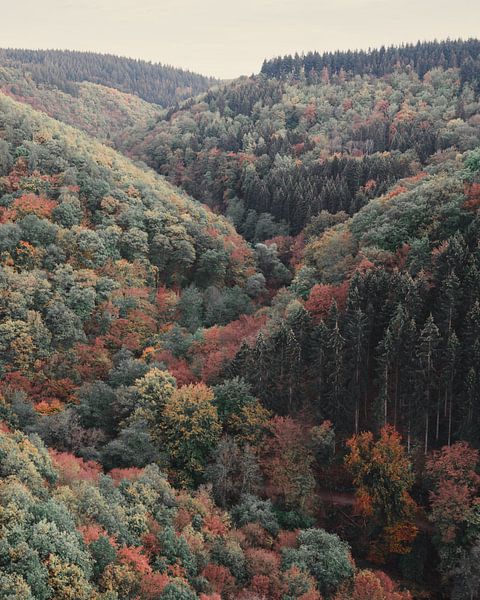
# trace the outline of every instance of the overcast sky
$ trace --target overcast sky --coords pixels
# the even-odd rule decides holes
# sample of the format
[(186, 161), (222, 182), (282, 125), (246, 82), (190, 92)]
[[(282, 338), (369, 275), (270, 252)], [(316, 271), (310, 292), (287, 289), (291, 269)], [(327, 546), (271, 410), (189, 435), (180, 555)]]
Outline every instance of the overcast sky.
[(0, 46), (34, 48), (63, 48), (107, 52), (169, 64), (220, 77), (229, 78), (258, 71), (264, 58), (298, 51), (358, 48), (409, 41), (480, 36), (480, 0), (0, 0)]

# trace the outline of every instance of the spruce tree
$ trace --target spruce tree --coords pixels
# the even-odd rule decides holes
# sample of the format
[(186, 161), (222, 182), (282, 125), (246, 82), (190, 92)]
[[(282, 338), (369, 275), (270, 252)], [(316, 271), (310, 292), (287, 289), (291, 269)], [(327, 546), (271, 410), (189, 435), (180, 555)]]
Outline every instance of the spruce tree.
[(438, 393), (438, 351), (440, 339), (440, 334), (432, 315), (430, 315), (420, 333), (416, 350), (416, 354), (418, 361), (418, 381), (417, 396), (419, 412), (423, 412), (424, 426), (424, 451), (427, 455), (430, 433), (430, 420), (432, 409), (432, 404), (435, 400), (435, 394)]

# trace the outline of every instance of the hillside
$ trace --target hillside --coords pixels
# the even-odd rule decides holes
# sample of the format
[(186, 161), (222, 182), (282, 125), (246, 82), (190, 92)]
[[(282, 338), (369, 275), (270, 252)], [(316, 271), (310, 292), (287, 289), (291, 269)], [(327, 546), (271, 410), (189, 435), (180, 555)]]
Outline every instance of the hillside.
[(37, 83), (57, 88), (72, 95), (79, 93), (78, 83), (87, 82), (99, 84), (116, 89), (122, 92), (135, 95), (148, 102), (165, 106), (169, 106), (180, 100), (196, 95), (208, 89), (215, 81), (214, 79), (170, 66), (106, 54), (61, 50), (0, 49), (0, 66), (20, 69)]
[(264, 61), (261, 71), (265, 75), (278, 78), (303, 77), (313, 81), (319, 78), (325, 69), (330, 74), (343, 72), (358, 75), (370, 74), (379, 77), (406, 68), (415, 72), (421, 78), (429, 71), (435, 68), (460, 68), (462, 81), (470, 81), (475, 78), (477, 87), (479, 82), (480, 68), (479, 58), (480, 52), (480, 41), (476, 39), (455, 40), (423, 42), (371, 49), (364, 51), (340, 51), (323, 53), (311, 52), (301, 55), (279, 57)]
[[(244, 348), (235, 360), (229, 374), (245, 377), (264, 404), (276, 412), (291, 413), (318, 411), (318, 418), (330, 420), (347, 435), (370, 427), (372, 423), (394, 423), (411, 444), (413, 440), (427, 452), (429, 445), (448, 444), (456, 437), (474, 442), (478, 437), (478, 412), (469, 403), (477, 403), (477, 358), (471, 351), (478, 345), (476, 323), (478, 309), (478, 226), (479, 181), (478, 150), (463, 157), (453, 154), (415, 177), (402, 180), (386, 194), (371, 201), (351, 218), (332, 226), (328, 222), (328, 214), (320, 214), (305, 233), (306, 245), (291, 286), (282, 296), (282, 311), (274, 313), (268, 335), (257, 341), (257, 346)], [(427, 342), (431, 345), (427, 374), (424, 370), (423, 355)], [(262, 372), (269, 372), (268, 380), (261, 378)]]
[[(261, 593), (273, 598), (321, 600), (321, 593), (342, 600), (351, 588), (374, 585), (380, 590), (397, 589), (388, 576), (354, 568), (348, 544), (315, 526), (312, 517), (283, 513), (255, 495), (262, 479), (255, 447), (266, 436), (270, 416), (239, 379), (213, 389), (202, 383), (202, 368), (217, 369), (238, 350), (242, 340), (252, 339), (265, 320), (260, 316), (246, 317), (263, 285), (252, 252), (229, 224), (147, 170), (141, 169), (99, 142), (6, 96), (0, 96), (0, 300), (1, 393), (0, 398), (0, 524), (2, 535), (0, 559), (0, 590), (3, 597), (28, 600), (59, 598), (94, 600), (128, 599), (215, 600), (223, 596), (244, 598)], [(216, 475), (222, 464), (211, 464), (211, 452), (221, 445), (243, 474), (232, 490)], [(211, 479), (214, 489), (185, 490)], [(208, 320), (226, 325), (202, 329), (202, 314)], [(323, 556), (323, 570), (310, 557), (318, 551)], [(237, 503), (234, 511), (226, 512), (226, 496)], [(180, 489), (175, 490), (160, 471), (159, 464)], [(188, 365), (189, 346), (194, 350), (195, 364)]]
[(156, 116), (160, 113), (160, 108), (153, 104), (144, 101), (136, 96), (97, 84), (84, 82), (77, 84), (74, 95), (55, 86), (36, 82), (29, 73), (22, 68), (0, 67), (0, 92), (26, 104), (56, 119), (79, 129), (107, 144), (114, 146), (119, 135), (123, 135), (126, 129), (136, 126), (144, 127)]
[[(243, 289), (255, 272), (254, 255), (229, 224), (166, 183), (152, 172), (140, 169), (113, 151), (81, 133), (3, 96), (0, 100), (2, 137), (1, 144), (2, 199), (1, 204), (1, 241), (5, 302), (3, 311), (2, 364), (3, 376), (17, 369), (39, 382), (37, 369), (42, 361), (45, 369), (59, 369), (58, 373), (49, 373), (47, 380), (62, 379), (62, 365), (49, 366), (49, 360), (56, 361), (63, 352), (68, 363), (68, 353), (73, 346), (95, 338), (95, 334), (109, 337), (110, 352), (125, 345), (139, 352), (159, 329), (162, 317), (158, 313), (156, 294), (161, 288), (174, 304), (186, 286), (196, 284), (189, 293), (195, 293), (196, 321), (201, 326), (204, 302), (207, 318), (212, 319), (215, 311), (223, 311), (217, 318), (225, 322), (252, 309), (250, 297)], [(32, 346), (21, 351), (19, 339)], [(68, 387), (61, 392), (62, 397), (72, 392)], [(216, 269), (211, 268), (210, 261), (215, 261)], [(31, 291), (25, 297), (25, 286)], [(17, 305), (20, 294), (24, 299)]]
[[(380, 196), (395, 180), (418, 173), (434, 153), (453, 147), (462, 152), (477, 146), (480, 122), (476, 72), (467, 73), (435, 59), (440, 52), (447, 52), (449, 44), (421, 45), (424, 69), (420, 75), (406, 64), (377, 75), (364, 66), (352, 71), (321, 70), (317, 77), (270, 78), (265, 75), (242, 79), (214, 90), (158, 117), (156, 124), (128, 132), (122, 147), (133, 156), (143, 160), (196, 198), (229, 217), (248, 240), (261, 241), (280, 234), (298, 235), (311, 218), (321, 211), (354, 213), (372, 198)], [(457, 54), (469, 52), (478, 57), (478, 43), (458, 43)]]
[(361, 599), (364, 590), (372, 589), (395, 600), (411, 600), (409, 592), (401, 592), (387, 575), (369, 570), (357, 570), (349, 587), (341, 583), (353, 576), (354, 570), (348, 546), (335, 535), (311, 527), (298, 532), (281, 529), (270, 504), (247, 495), (231, 515), (215, 506), (206, 490), (191, 492), (174, 490), (155, 464), (143, 469), (117, 469), (104, 476), (93, 461), (86, 462), (69, 454), (46, 450), (39, 439), (3, 428), (0, 432), (0, 450), (3, 459), (0, 468), (0, 499), (2, 503), (2, 549), (12, 557), (7, 569), (0, 568), (0, 588), (5, 598), (25, 600), (71, 597), (77, 600), (109, 600), (113, 598), (156, 600), (216, 600), (229, 597), (250, 598), (263, 597), (302, 600), (319, 600), (341, 586), (334, 600)]
[[(479, 596), (480, 507), (480, 108), (477, 41), (437, 42), (360, 52), (315, 53), (266, 61), (261, 74), (218, 86), (164, 109), (140, 98), (123, 69), (134, 67), (123, 59), (88, 54), (8, 51), (0, 75), (0, 597), (25, 600), (378, 600), (462, 599)], [(156, 90), (160, 71), (142, 64), (143, 90)], [(90, 79), (71, 85), (85, 69)], [(117, 76), (126, 80), (124, 91), (116, 89)]]

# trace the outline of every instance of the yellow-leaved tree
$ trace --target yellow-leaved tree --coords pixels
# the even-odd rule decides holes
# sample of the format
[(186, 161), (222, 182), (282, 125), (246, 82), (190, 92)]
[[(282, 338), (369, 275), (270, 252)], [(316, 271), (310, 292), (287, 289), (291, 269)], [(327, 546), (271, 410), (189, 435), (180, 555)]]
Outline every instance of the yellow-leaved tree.
[(183, 485), (188, 485), (198, 482), (205, 469), (208, 458), (218, 443), (221, 432), (221, 427), (216, 408), (213, 403), (213, 391), (204, 384), (191, 384), (175, 390), (165, 404), (160, 429), (161, 438), (176, 480)]

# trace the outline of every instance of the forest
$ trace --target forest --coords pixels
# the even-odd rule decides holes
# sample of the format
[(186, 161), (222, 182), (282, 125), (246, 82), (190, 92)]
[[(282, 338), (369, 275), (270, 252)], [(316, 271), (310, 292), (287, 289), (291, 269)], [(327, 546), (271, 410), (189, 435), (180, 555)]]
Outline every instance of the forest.
[(434, 68), (459, 68), (462, 82), (474, 80), (477, 87), (480, 67), (478, 59), (480, 44), (478, 39), (453, 40), (426, 42), (387, 47), (383, 46), (377, 49), (328, 52), (322, 54), (315, 52), (294, 56), (288, 55), (264, 61), (261, 72), (271, 77), (280, 78), (292, 76), (297, 77), (301, 74), (314, 81), (325, 68), (331, 73), (349, 72), (358, 75), (370, 74), (380, 77), (402, 68), (414, 71), (421, 77)]
[(87, 53), (0, 50), (0, 600), (472, 600), (480, 596), (480, 127), (480, 41), (470, 40), (425, 43), (370, 51), (288, 56), (265, 61), (259, 74), (224, 83), (147, 63)]
[(137, 96), (148, 102), (165, 106), (169, 106), (180, 99), (185, 99), (205, 91), (215, 83), (215, 79), (170, 66), (105, 54), (62, 50), (34, 50), (9, 48), (0, 50), (0, 65), (15, 68), (21, 73), (30, 75), (36, 83), (52, 86), (75, 96), (80, 88), (79, 83), (88, 82), (99, 84)]

